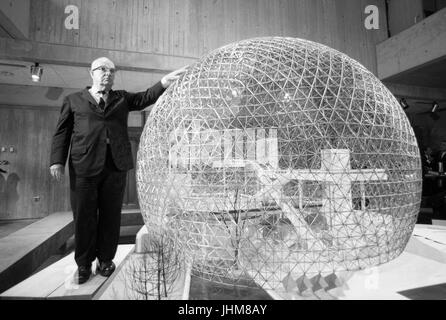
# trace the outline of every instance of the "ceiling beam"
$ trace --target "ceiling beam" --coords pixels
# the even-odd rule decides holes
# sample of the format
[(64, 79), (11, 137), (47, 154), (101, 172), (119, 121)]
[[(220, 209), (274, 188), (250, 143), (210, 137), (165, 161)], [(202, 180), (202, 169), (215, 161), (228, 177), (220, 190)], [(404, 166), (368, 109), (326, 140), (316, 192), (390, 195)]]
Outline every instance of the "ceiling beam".
[(44, 106), (61, 108), (61, 107), (64, 96), (78, 91), (78, 89), (49, 87), (20, 85), (0, 84), (0, 105), (29, 106)]
[(413, 86), (405, 85), (401, 84), (391, 83), (384, 81), (385, 86), (392, 92), (392, 94), (398, 97), (409, 99), (421, 99), (419, 100), (425, 99), (441, 101), (446, 101), (446, 90), (442, 88), (436, 88)]
[(388, 39), (377, 45), (377, 66), (379, 79), (384, 80), (388, 78), (437, 60), (446, 57), (446, 7), (413, 26)]
[(160, 73), (165, 73), (193, 63), (198, 60), (197, 58), (156, 54), (151, 53), (135, 52), (94, 48), (44, 43), (35, 41), (10, 39), (2, 37), (0, 40), (0, 59), (11, 59), (32, 62), (63, 65), (89, 67), (92, 61), (99, 57), (105, 56), (110, 58), (120, 70), (138, 71)]

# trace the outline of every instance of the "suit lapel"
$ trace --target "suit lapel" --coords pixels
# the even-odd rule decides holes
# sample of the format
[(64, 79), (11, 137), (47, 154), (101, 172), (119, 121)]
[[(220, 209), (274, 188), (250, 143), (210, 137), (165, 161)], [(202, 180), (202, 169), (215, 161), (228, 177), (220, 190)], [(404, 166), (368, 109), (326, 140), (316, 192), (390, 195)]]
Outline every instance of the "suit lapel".
[(88, 87), (82, 91), (82, 97), (88, 101), (89, 101), (89, 106), (91, 109), (97, 113), (102, 114), (102, 111), (100, 110), (98, 105), (96, 101), (88, 91), (89, 87)]
[(110, 90), (107, 101), (106, 102), (105, 109), (105, 113), (108, 114), (114, 110), (116, 108), (117, 104), (113, 103), (120, 97), (112, 90)]

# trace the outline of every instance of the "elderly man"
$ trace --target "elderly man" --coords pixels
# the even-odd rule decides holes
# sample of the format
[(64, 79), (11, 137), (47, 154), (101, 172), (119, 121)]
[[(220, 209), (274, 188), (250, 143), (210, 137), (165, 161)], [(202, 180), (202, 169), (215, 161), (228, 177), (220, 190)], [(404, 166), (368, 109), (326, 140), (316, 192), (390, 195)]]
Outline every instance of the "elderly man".
[(113, 261), (117, 248), (119, 238), (121, 210), (126, 182), (126, 172), (133, 167), (133, 162), (127, 128), (128, 115), (129, 111), (141, 110), (154, 103), (171, 84), (185, 71), (184, 67), (165, 76), (152, 87), (143, 92), (131, 93), (121, 90), (112, 90), (116, 69), (114, 64), (109, 58), (101, 57), (92, 62), (90, 73), (92, 80), (92, 86), (65, 97), (52, 143), (50, 162), (50, 173), (57, 180), (61, 179), (71, 144), (69, 160), (71, 202), (75, 224), (75, 260), (78, 266), (77, 275), (77, 282), (81, 284), (87, 281), (91, 274), (91, 263), (97, 258), (97, 272), (106, 277), (110, 276), (115, 268)]

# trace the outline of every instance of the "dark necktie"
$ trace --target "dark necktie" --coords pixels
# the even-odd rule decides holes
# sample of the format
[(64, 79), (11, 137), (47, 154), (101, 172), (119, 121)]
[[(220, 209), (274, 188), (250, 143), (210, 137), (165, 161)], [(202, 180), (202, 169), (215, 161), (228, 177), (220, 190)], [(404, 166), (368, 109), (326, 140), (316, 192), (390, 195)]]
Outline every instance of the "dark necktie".
[(104, 111), (105, 107), (105, 101), (103, 97), (105, 95), (105, 91), (98, 91), (98, 93), (100, 96), (99, 103), (98, 105), (101, 111)]
[(105, 102), (103, 98), (101, 97), (99, 101), (99, 104), (98, 105), (101, 111), (104, 111), (105, 106)]
[[(101, 111), (104, 112), (105, 106), (105, 101), (103, 97), (105, 95), (105, 91), (98, 91), (98, 93), (100, 96), (99, 103), (98, 105)], [(106, 139), (106, 143), (109, 144), (108, 132), (106, 132), (107, 137)]]

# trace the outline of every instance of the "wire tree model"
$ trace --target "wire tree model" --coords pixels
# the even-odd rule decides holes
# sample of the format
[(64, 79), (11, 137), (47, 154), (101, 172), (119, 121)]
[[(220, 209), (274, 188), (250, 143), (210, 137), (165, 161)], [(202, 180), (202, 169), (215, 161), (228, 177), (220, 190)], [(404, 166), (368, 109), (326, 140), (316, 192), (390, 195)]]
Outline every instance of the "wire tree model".
[(174, 242), (175, 238), (166, 236), (166, 234), (159, 233), (151, 239), (150, 243), (146, 243), (145, 252), (141, 253), (133, 253), (130, 257), (128, 262), (123, 269), (123, 273), (120, 278), (124, 284), (124, 290), (119, 290), (114, 289), (114, 299), (149, 300), (158, 300), (173, 299), (178, 299), (179, 297), (174, 295), (174, 291), (176, 283), (180, 279), (185, 267), (177, 246)]
[(264, 288), (277, 289), (310, 277), (328, 277), (342, 270), (354, 270), (384, 263), (398, 256), (405, 248), (416, 222), (421, 198), (421, 164), (418, 147), (412, 128), (397, 100), (375, 76), (360, 64), (346, 55), (321, 44), (299, 39), (273, 37), (251, 39), (227, 45), (208, 54), (196, 63), (158, 100), (144, 128), (137, 158), (137, 184), (142, 213), (147, 226), (154, 234), (166, 229), (193, 264), (194, 272), (208, 279), (242, 285), (248, 277)]

